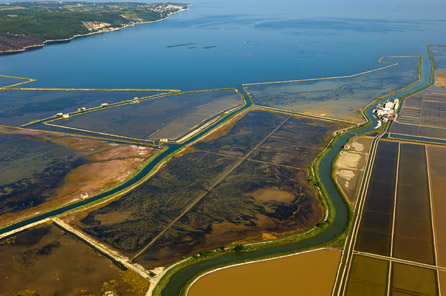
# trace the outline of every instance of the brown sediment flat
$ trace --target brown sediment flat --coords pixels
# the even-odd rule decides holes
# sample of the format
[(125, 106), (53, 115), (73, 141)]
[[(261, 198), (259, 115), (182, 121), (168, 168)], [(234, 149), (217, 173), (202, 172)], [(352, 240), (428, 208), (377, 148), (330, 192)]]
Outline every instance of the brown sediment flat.
[(283, 295), (330, 295), (336, 274), (341, 252), (333, 250), (320, 250), (293, 256), (238, 266), (216, 271), (205, 276), (196, 282), (189, 291), (188, 296), (221, 296), (254, 295), (258, 296)]
[(368, 137), (359, 137), (352, 142), (348, 150), (342, 151), (335, 164), (336, 168), (335, 174), (337, 182), (348, 199), (351, 203), (355, 203), (359, 189), (370, 150), (372, 138)]
[(435, 71), (435, 77), (434, 86), (439, 87), (446, 87), (446, 71), (444, 70), (439, 70)]
[(126, 159), (116, 159), (107, 161), (88, 164), (79, 167), (70, 172), (64, 180), (64, 185), (57, 190), (53, 199), (79, 199), (81, 193), (87, 193), (91, 196), (107, 187), (118, 184), (123, 181), (134, 172), (143, 161), (141, 158), (130, 158)]
[(267, 201), (275, 201), (279, 202), (288, 203), (292, 201), (295, 197), (291, 193), (284, 191), (280, 190), (276, 187), (277, 188), (261, 189), (255, 191), (252, 195), (255, 200), (264, 202)]
[(56, 189), (48, 201), (40, 205), (15, 213), (9, 213), (5, 214), (0, 217), (0, 223), (5, 223), (9, 221), (14, 220), (20, 217), (25, 217), (54, 206), (58, 206), (65, 203), (80, 199), (82, 194), (87, 193), (89, 197), (94, 195), (109, 187), (116, 185), (123, 181), (133, 173), (142, 163), (145, 159), (135, 158), (130, 158), (126, 159), (120, 159), (103, 162), (99, 162), (83, 165), (72, 170), (65, 178), (62, 185)]
[[(37, 291), (38, 295), (101, 295), (107, 290), (114, 290), (120, 295), (144, 295), (149, 283), (129, 270), (122, 271), (108, 259), (98, 253), (92, 248), (53, 225), (45, 224), (19, 233), (12, 237), (0, 240), (0, 295), (16, 295), (16, 291), (31, 290)], [(35, 295), (33, 294), (18, 294), (22, 295)]]
[[(41, 194), (47, 196), (45, 202), (25, 209), (0, 215), (0, 223), (4, 223), (24, 217), (28, 216), (51, 207), (55, 207), (71, 201), (80, 199), (81, 195), (87, 193), (90, 197), (107, 188), (115, 185), (123, 181), (136, 171), (142, 164), (153, 152), (152, 148), (133, 145), (123, 145), (99, 140), (68, 136), (60, 133), (53, 133), (23, 129), (0, 127), (0, 134), (16, 134), (36, 142), (50, 142), (56, 146), (62, 146), (72, 150), (81, 151), (82, 153), (79, 159), (82, 159), (83, 164), (75, 167), (68, 171), (55, 186), (56, 187), (49, 189), (43, 187), (32, 194), (37, 195)], [(66, 163), (70, 163), (71, 159), (66, 159)], [(62, 158), (61, 165), (65, 165)]]
[(435, 270), (422, 268), (399, 263), (392, 263), (391, 288), (390, 295), (429, 295), (431, 296), (438, 295), (438, 289), (436, 272)]
[(151, 154), (152, 149), (148, 147), (132, 145), (126, 145), (106, 150), (92, 155), (90, 159), (94, 161), (103, 161), (107, 160), (127, 158), (136, 157), (147, 157)]
[(97, 140), (84, 138), (74, 137), (70, 137), (62, 136), (64, 137), (60, 137), (52, 139), (50, 141), (61, 146), (67, 147), (75, 150), (87, 152), (93, 151), (99, 149), (105, 148), (114, 146), (110, 143), (106, 141)]
[(428, 165), (430, 176), (430, 184), (433, 214), (434, 219), (437, 254), (437, 264), (443, 267), (446, 267), (446, 214), (446, 202), (445, 198), (446, 186), (446, 147), (427, 146), (428, 158)]
[(388, 261), (358, 255), (354, 255), (347, 286), (347, 291), (345, 295), (351, 296), (355, 296), (359, 295), (364, 296), (371, 296), (386, 295), (389, 264)]

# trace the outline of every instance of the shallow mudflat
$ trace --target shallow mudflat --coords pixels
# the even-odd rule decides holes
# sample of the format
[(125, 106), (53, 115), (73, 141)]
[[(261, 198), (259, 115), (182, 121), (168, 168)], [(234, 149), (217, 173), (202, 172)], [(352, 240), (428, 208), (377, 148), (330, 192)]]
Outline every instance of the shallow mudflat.
[(0, 124), (13, 126), (17, 126), (28, 123), (34, 120), (46, 118), (55, 115), (60, 112), (62, 113), (75, 112), (79, 108), (84, 107), (89, 108), (96, 107), (103, 103), (113, 103), (125, 100), (130, 100), (136, 97), (144, 97), (158, 94), (161, 92), (145, 91), (86, 91), (76, 90), (72, 91), (56, 90), (9, 90), (0, 92), (0, 98), (2, 102), (2, 107), (0, 110)]
[(307, 230), (316, 224), (322, 218), (321, 205), (314, 192), (307, 182), (307, 166), (329, 140), (335, 130), (345, 126), (334, 123), (261, 111), (252, 111), (235, 123), (226, 133), (216, 138), (212, 135), (192, 147), (212, 154), (225, 155), (237, 158), (249, 156), (211, 191), (206, 196), (138, 258), (138, 262), (146, 266), (171, 263), (195, 252), (221, 247), (235, 242), (242, 243), (276, 238)]
[(340, 252), (332, 250), (319, 250), (301, 254), (260, 262), (253, 263), (229, 268), (213, 272), (205, 276), (196, 282), (191, 288), (188, 294), (190, 296), (203, 296), (212, 294), (216, 296), (231, 295), (312, 295), (316, 296), (323, 295), (330, 295), (336, 274), (338, 264), (340, 257)]
[(78, 217), (72, 217), (75, 224), (85, 232), (128, 254), (134, 255), (147, 248), (136, 261), (150, 268), (170, 263), (205, 249), (216, 248), (238, 242), (266, 240), (307, 230), (317, 224), (322, 217), (322, 207), (314, 191), (308, 183), (308, 164), (328, 142), (334, 131), (344, 126), (334, 123), (295, 117), (278, 113), (255, 110), (238, 117), (172, 159), (151, 178), (116, 201)]
[(122, 181), (136, 170), (153, 151), (149, 148), (129, 145), (119, 145), (115, 143), (65, 136), (61, 134), (48, 133), (23, 129), (0, 128), (0, 147), (2, 152), (0, 178), (0, 223), (4, 223), (10, 220), (71, 201), (81, 199), (80, 195), (86, 193), (90, 196), (108, 187), (113, 186)]
[(216, 131), (216, 135), (213, 133), (201, 141), (194, 145), (195, 149), (237, 157), (242, 157), (248, 153), (270, 133), (283, 122), (286, 123), (290, 117), (284, 114), (254, 110), (247, 113), (242, 117), (238, 117), (225, 127)]
[(430, 49), (432, 54), (433, 60), (435, 64), (436, 68), (436, 70), (446, 70), (446, 46), (431, 46)]
[(267, 240), (307, 230), (319, 222), (322, 217), (322, 208), (313, 190), (307, 183), (307, 172), (300, 170), (272, 165), (246, 161), (239, 166), (220, 183), (216, 188), (211, 191), (181, 219), (177, 222), (153, 245), (143, 253), (137, 262), (150, 267), (168, 264), (199, 251), (226, 246), (235, 242), (242, 243)]
[(31, 290), (41, 295), (100, 295), (108, 290), (114, 290), (121, 295), (144, 295), (149, 283), (128, 270), (124, 271), (119, 268), (108, 259), (80, 241), (57, 227), (50, 224), (44, 224), (19, 233), (13, 236), (0, 240), (0, 294), (5, 295), (15, 295), (18, 291)]
[(147, 244), (171, 222), (186, 209), (191, 202), (205, 193), (216, 180), (235, 163), (236, 159), (200, 152), (191, 152), (179, 157), (175, 158), (167, 163), (157, 174), (127, 194), (103, 207), (81, 215), (76, 219), (78, 227), (90, 235), (130, 255), (134, 254)]
[(335, 130), (346, 127), (348, 125), (300, 117), (291, 117), (276, 131), (251, 155), (249, 159), (254, 160), (305, 169), (319, 153), (321, 149), (333, 136)]
[(219, 91), (211, 91), (183, 93), (140, 102), (136, 104), (127, 104), (74, 116), (67, 120), (61, 120), (53, 121), (50, 123), (60, 126), (135, 138), (152, 140), (164, 138), (174, 140), (183, 136), (190, 132), (205, 121), (225, 111), (233, 108), (242, 104), (242, 100), (240, 96), (232, 90), (221, 90)]
[(418, 81), (418, 66), (419, 58), (415, 57), (411, 58), (392, 58), (383, 58), (383, 67), (395, 64), (394, 66), (363, 74), (352, 77), (344, 77), (328, 79), (315, 79), (276, 83), (268, 84), (269, 83), (250, 84), (246, 85), (248, 91), (252, 96), (254, 103), (258, 105), (297, 112), (313, 114), (357, 122), (361, 122), (364, 120), (357, 110), (365, 106), (376, 98), (397, 90)]

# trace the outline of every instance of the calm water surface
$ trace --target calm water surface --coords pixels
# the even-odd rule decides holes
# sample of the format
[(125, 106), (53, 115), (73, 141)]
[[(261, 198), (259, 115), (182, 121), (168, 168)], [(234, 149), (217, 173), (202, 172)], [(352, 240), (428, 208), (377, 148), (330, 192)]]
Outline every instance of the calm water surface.
[[(25, 53), (0, 57), (0, 73), (39, 79), (33, 86), (51, 87), (164, 88), (177, 88), (185, 90), (237, 86), (242, 83), (307, 78), (350, 74), (378, 67), (377, 60), (384, 55), (427, 55), (426, 45), (430, 43), (446, 43), (446, 37), (442, 31), (446, 18), (443, 13), (446, 7), (446, 1), (354, 0), (329, 1), (283, 0), (276, 1), (254, 0), (235, 1), (189, 0), (192, 5), (190, 10), (170, 17), (168, 20), (151, 24), (140, 25), (115, 32), (80, 38), (68, 43), (61, 43)], [(170, 48), (165, 46), (193, 42), (195, 45)]]

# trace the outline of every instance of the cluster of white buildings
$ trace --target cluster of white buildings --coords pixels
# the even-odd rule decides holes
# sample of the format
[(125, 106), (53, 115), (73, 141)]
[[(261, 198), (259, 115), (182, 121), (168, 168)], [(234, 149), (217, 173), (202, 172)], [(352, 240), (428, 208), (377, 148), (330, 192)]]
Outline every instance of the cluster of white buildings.
[(389, 100), (383, 103), (378, 104), (373, 111), (373, 112), (378, 119), (378, 123), (376, 127), (374, 128), (378, 128), (381, 126), (382, 122), (392, 121), (396, 119), (397, 115), (396, 113), (399, 107), (399, 102), (398, 98), (393, 100)]

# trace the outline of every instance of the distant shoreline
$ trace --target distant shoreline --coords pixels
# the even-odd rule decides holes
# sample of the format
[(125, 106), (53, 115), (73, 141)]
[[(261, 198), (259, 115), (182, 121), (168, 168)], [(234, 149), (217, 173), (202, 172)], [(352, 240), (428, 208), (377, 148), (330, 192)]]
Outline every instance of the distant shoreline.
[(129, 27), (142, 24), (146, 24), (153, 23), (161, 21), (168, 19), (171, 15), (185, 11), (190, 10), (190, 4), (185, 8), (174, 12), (170, 12), (166, 17), (158, 19), (159, 20), (137, 22), (124, 25), (121, 27), (107, 28), (99, 31), (82, 34), (77, 34), (69, 38), (52, 40), (46, 40), (39, 44), (35, 44), (16, 49), (4, 50), (0, 50), (0, 55), (6, 55), (22, 53), (28, 51), (41, 48), (48, 44), (56, 43), (69, 42), (76, 38), (83, 37), (116, 31)]

